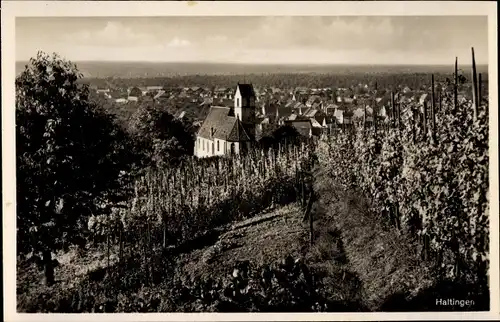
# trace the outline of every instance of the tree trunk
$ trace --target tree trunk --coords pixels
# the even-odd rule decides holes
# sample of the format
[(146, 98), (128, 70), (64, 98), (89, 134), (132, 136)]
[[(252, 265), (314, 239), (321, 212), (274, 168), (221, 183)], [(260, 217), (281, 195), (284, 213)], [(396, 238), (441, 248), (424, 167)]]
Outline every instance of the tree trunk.
[(55, 280), (54, 277), (54, 270), (51, 253), (50, 250), (44, 250), (42, 255), (43, 257), (44, 269), (45, 279), (45, 283), (48, 287), (49, 286), (53, 285)]

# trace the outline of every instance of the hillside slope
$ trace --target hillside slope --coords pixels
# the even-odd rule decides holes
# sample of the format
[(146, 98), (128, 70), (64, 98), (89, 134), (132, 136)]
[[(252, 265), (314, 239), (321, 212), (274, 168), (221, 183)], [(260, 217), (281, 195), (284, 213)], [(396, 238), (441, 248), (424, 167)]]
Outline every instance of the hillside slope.
[(250, 262), (253, 268), (284, 263), (284, 259), (291, 258), (297, 263), (303, 262), (310, 267), (316, 279), (316, 286), (327, 285), (322, 291), (335, 306), (329, 310), (346, 311), (354, 311), (363, 310), (359, 302), (359, 280), (349, 271), (337, 233), (323, 229), (316, 224), (315, 231), (315, 245), (310, 247), (309, 224), (303, 221), (303, 212), (297, 205), (291, 204), (281, 208), (271, 209), (255, 217), (218, 228), (213, 232), (211, 237), (183, 249), (171, 249), (168, 254), (163, 252), (156, 252), (145, 262), (144, 257), (134, 253), (119, 264), (116, 260), (116, 249), (111, 249), (110, 266), (107, 270), (106, 253), (101, 250), (96, 250), (80, 256), (74, 251), (56, 256), (59, 263), (56, 273), (59, 279), (55, 286), (46, 287), (41, 284), (42, 274), (37, 272), (33, 267), (26, 266), (18, 271), (18, 310), (24, 312), (157, 312), (210, 310), (221, 311), (232, 311), (232, 308), (200, 307), (198, 303), (200, 299), (196, 297), (181, 297), (175, 301), (174, 289), (182, 289), (178, 283), (189, 283), (194, 280), (197, 285), (209, 279), (223, 279), (232, 278), (234, 268), (241, 262)]
[[(328, 215), (329, 220), (324, 222), (324, 227), (334, 227), (340, 231), (345, 250), (345, 256), (349, 259), (351, 269), (359, 277), (361, 286), (360, 291), (363, 302), (370, 311), (461, 311), (488, 310), (489, 304), (489, 298), (480, 285), (465, 285), (461, 282), (445, 280), (440, 275), (439, 269), (433, 261), (423, 259), (421, 249), (417, 242), (385, 224), (380, 217), (368, 211), (368, 204), (359, 193), (352, 192), (344, 192), (335, 185), (335, 181), (324, 173), (324, 169), (318, 167), (315, 172), (314, 190), (320, 195), (316, 206)], [(473, 304), (469, 306), (438, 306), (435, 300), (448, 298), (473, 300)]]

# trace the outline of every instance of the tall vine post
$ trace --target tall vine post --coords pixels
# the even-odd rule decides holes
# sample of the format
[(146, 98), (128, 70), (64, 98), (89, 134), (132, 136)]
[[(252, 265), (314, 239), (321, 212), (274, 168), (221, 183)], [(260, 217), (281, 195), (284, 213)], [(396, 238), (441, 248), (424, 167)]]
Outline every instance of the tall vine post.
[(424, 140), (426, 139), (428, 135), (427, 119), (428, 117), (427, 112), (427, 102), (428, 101), (424, 100), (423, 105), (423, 125), (422, 123), (423, 129), (423, 136)]
[(456, 57), (454, 71), (454, 105), (455, 111), (458, 107), (458, 57)]
[(395, 117), (397, 113), (396, 111), (395, 100), (394, 92), (392, 90), (391, 92), (391, 123), (392, 127), (395, 127), (396, 123), (396, 117)]
[(431, 108), (432, 128), (432, 133), (431, 137), (433, 141), (434, 142), (436, 138), (436, 119), (435, 96), (435, 91), (434, 74), (432, 74), (431, 79)]
[(473, 118), (476, 122), (478, 115), (479, 98), (478, 91), (478, 85), (477, 74), (475, 58), (474, 49), (472, 46), (471, 50), (472, 58), (472, 84), (473, 104)]
[(481, 105), (482, 101), (482, 73), (478, 73), (478, 92), (478, 102), (479, 106)]

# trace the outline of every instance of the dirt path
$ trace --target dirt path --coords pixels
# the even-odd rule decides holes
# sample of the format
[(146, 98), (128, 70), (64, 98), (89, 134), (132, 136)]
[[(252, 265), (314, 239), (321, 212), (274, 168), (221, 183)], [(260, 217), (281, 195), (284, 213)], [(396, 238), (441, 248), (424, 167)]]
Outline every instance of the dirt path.
[(304, 246), (307, 242), (307, 229), (302, 222), (302, 213), (297, 205), (292, 204), (246, 220), (233, 224), (228, 231), (220, 235), (215, 244), (180, 256), (178, 263), (183, 266), (182, 271), (187, 276), (195, 277), (199, 276), (204, 277), (221, 274), (229, 274), (233, 264), (238, 261), (248, 260), (258, 265), (282, 259), (288, 255), (295, 257), (301, 257), (304, 252)]

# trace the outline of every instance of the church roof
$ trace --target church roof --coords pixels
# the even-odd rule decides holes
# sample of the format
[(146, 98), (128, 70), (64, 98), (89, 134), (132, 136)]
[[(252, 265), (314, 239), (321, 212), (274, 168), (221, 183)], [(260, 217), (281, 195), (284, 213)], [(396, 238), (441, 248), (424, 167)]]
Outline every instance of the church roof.
[(226, 141), (233, 142), (238, 142), (249, 141), (251, 140), (245, 129), (243, 125), (239, 119), (236, 119), (233, 126), (232, 130), (227, 137)]
[(238, 88), (240, 92), (242, 97), (256, 97), (255, 92), (252, 84), (238, 84), (237, 87)]
[(198, 136), (208, 139), (212, 139), (214, 138), (234, 142), (247, 141), (251, 140), (241, 121), (237, 120), (235, 116), (230, 116), (231, 109), (228, 107), (212, 106), (205, 120), (202, 124), (198, 132)]

